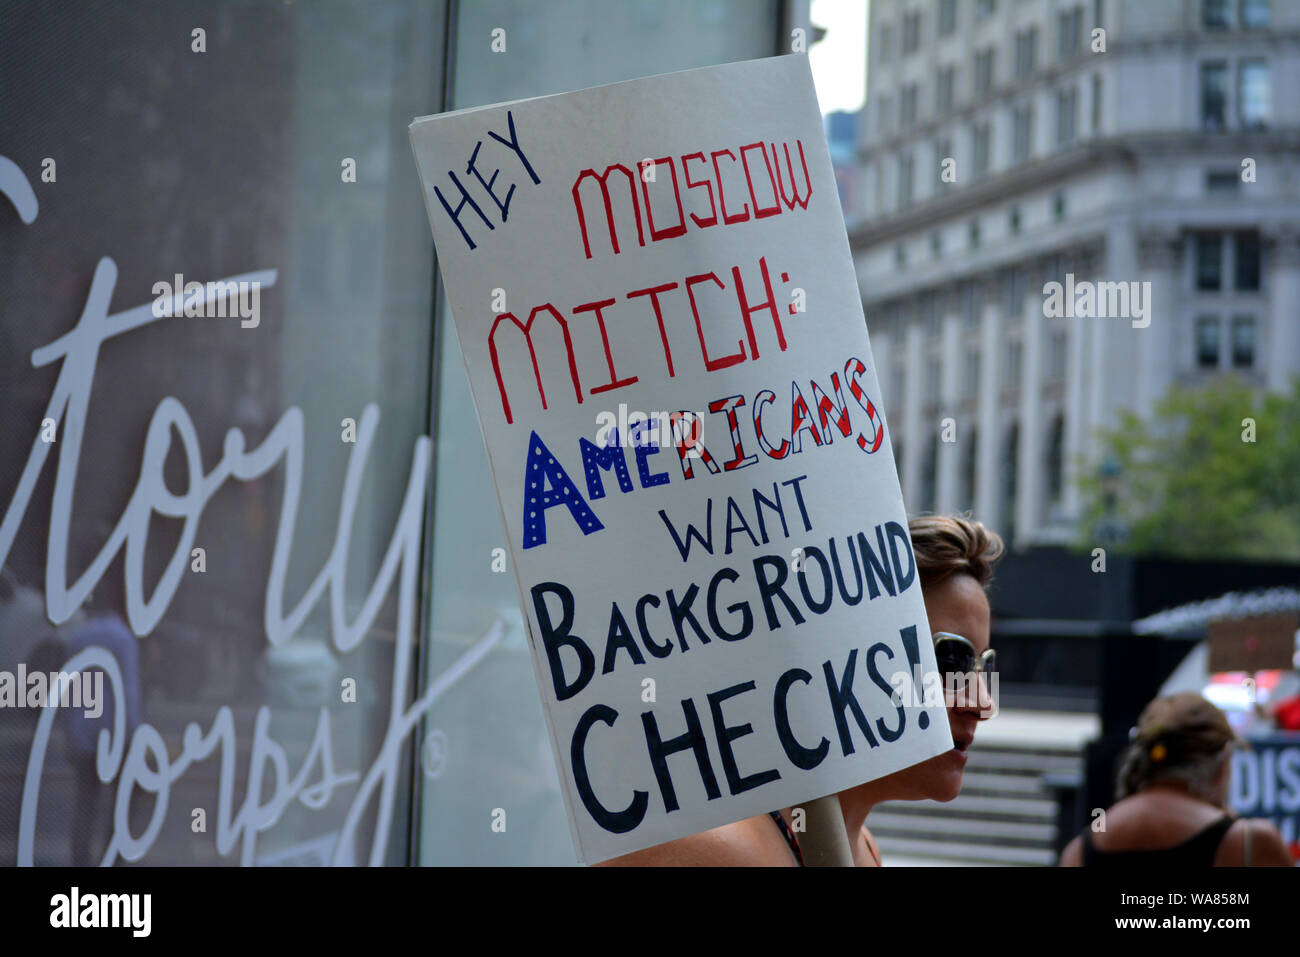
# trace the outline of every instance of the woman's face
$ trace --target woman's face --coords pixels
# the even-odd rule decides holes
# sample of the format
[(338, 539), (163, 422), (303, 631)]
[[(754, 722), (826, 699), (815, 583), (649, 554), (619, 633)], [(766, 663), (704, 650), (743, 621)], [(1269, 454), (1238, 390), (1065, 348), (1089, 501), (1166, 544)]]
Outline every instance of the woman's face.
[[(968, 748), (972, 744), (981, 715), (988, 716), (988, 697), (984, 698), (985, 711), (981, 711), (979, 696), (974, 688), (970, 693), (954, 697), (949, 694), (947, 711), (954, 744), (952, 749), (892, 776), (902, 791), (898, 798), (909, 800), (929, 799), (949, 802), (960, 792)], [(922, 591), (931, 632), (947, 632), (967, 638), (973, 644), (977, 656), (989, 647), (990, 609), (982, 587), (973, 576), (958, 572)]]

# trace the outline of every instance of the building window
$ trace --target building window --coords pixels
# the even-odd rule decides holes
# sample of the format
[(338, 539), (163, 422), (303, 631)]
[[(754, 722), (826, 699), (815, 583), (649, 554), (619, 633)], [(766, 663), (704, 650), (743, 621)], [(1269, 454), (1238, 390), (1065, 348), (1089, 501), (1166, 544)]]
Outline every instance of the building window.
[(973, 508), (975, 503), (975, 495), (978, 459), (978, 430), (973, 428), (968, 431), (962, 471), (962, 483), (961, 496), (962, 504), (967, 508)]
[(1239, 121), (1242, 128), (1249, 129), (1265, 129), (1268, 125), (1271, 109), (1271, 90), (1269, 66), (1266, 60), (1244, 60), (1239, 65), (1239, 92), (1238, 107)]
[(1049, 349), (1048, 376), (1051, 381), (1060, 381), (1064, 379), (1066, 374), (1067, 344), (1066, 332), (1057, 330), (1051, 338)]
[(930, 237), (930, 243), (931, 253), (933, 258), (940, 258), (942, 251), (942, 240), (941, 233), (936, 230), (931, 232)]
[(939, 389), (939, 384), (942, 379), (942, 363), (938, 356), (934, 355), (929, 355), (926, 362), (927, 388), (931, 390), (930, 397), (932, 398), (938, 395)]
[(979, 179), (988, 174), (990, 166), (990, 126), (986, 123), (974, 125), (972, 136), (973, 144), (972, 175), (974, 179)]
[(992, 15), (996, 9), (996, 4), (995, 0), (976, 0), (975, 16), (977, 21), (982, 20)]
[[(922, 327), (927, 338), (934, 342), (939, 338), (941, 331), (940, 299), (937, 291), (927, 291), (921, 295), (919, 303)], [(939, 376), (939, 360), (937, 356), (930, 356), (930, 362), (932, 367), (928, 370), (931, 374), (930, 381), (936, 381)]]
[(1102, 27), (1104, 7), (1104, 0), (1093, 0), (1093, 27)]
[(1038, 31), (1036, 27), (1032, 27), (1026, 30), (1020, 31), (1016, 36), (1015, 61), (1015, 74), (1018, 79), (1030, 76), (1035, 68), (1036, 50)]
[(1254, 366), (1255, 348), (1255, 334), (1256, 328), (1254, 316), (1236, 316), (1232, 319), (1231, 332), (1232, 362), (1234, 368), (1250, 368)]
[(1017, 491), (1019, 448), (1019, 432), (1018, 423), (1013, 423), (1008, 430), (1004, 446), (1002, 466), (1002, 485), (1003, 495), (1001, 505), (1001, 524), (1007, 541), (1015, 541), (1015, 516), (1017, 497)]
[(1206, 192), (1211, 193), (1237, 193), (1241, 180), (1237, 170), (1226, 170), (1224, 171), (1209, 171), (1206, 175)]
[(955, 99), (955, 76), (956, 70), (955, 66), (948, 66), (939, 69), (936, 82), (936, 111), (941, 114), (952, 109)]
[(1019, 206), (1012, 206), (1009, 212), (1008, 222), (1009, 230), (1013, 235), (1018, 235), (1021, 228), (1021, 214)]
[(1195, 277), (1196, 289), (1202, 291), (1218, 291), (1222, 285), (1222, 271), (1223, 245), (1221, 236), (1210, 234), (1197, 235), (1195, 242), (1195, 263), (1196, 273)]
[(1271, 7), (1270, 0), (1241, 0), (1240, 13), (1240, 23), (1243, 28), (1252, 29), (1265, 28), (1270, 25), (1271, 15)]
[(882, 136), (886, 136), (891, 132), (892, 126), (892, 99), (887, 95), (882, 95), (878, 102), (878, 111), (877, 115), (878, 131)]
[(1228, 29), (1231, 24), (1231, 16), (1230, 12), (1231, 0), (1202, 0), (1202, 22), (1204, 27), (1208, 29)]
[(902, 53), (906, 56), (916, 52), (919, 47), (921, 14), (916, 12), (904, 16), (902, 23)]
[(1203, 129), (1209, 131), (1222, 131), (1226, 128), (1227, 92), (1227, 65), (1221, 61), (1201, 64), (1200, 77), (1201, 121)]
[(1025, 297), (1023, 279), (1019, 269), (1010, 268), (1003, 271), (1002, 276), (1002, 286), (1004, 315), (1010, 317), (1020, 316), (1023, 310)]
[(940, 37), (944, 37), (954, 33), (956, 26), (957, 0), (940, 0), (937, 25), (937, 32)]
[(1235, 240), (1234, 288), (1239, 291), (1259, 291), (1261, 278), (1261, 246), (1258, 232), (1241, 232), (1236, 235)]
[(1026, 104), (1016, 108), (1013, 118), (1013, 157), (1015, 162), (1026, 162), (1030, 157), (1032, 142), (1032, 131), (1033, 109), (1032, 104)]
[(1061, 12), (1058, 16), (1058, 52), (1061, 59), (1068, 59), (1077, 54), (1079, 49), (1082, 15), (1082, 8), (1076, 7), (1070, 10)]
[(1007, 343), (1006, 366), (1004, 373), (1004, 389), (1013, 390), (1018, 388), (1020, 383), (1023, 348), (1021, 342), (1017, 339), (1013, 339)]
[(963, 388), (963, 395), (967, 397), (973, 397), (977, 395), (978, 387), (980, 354), (977, 349), (971, 349), (966, 352), (964, 367)]
[(892, 24), (885, 24), (880, 29), (880, 41), (877, 50), (877, 55), (879, 60), (882, 64), (886, 64), (890, 62), (892, 58), (894, 45), (894, 28)]
[(979, 220), (974, 219), (970, 221), (968, 233), (969, 233), (969, 244), (972, 249), (978, 248), (980, 244), (981, 234)]
[(1103, 82), (1100, 72), (1092, 75), (1091, 124), (1091, 130), (1094, 135), (1100, 134), (1102, 122), (1102, 98)]
[(1196, 346), (1197, 366), (1201, 368), (1218, 368), (1219, 362), (1220, 319), (1214, 316), (1202, 316), (1197, 318), (1196, 327)]
[(991, 48), (986, 50), (978, 52), (975, 59), (975, 89), (977, 95), (987, 95), (991, 90), (994, 82), (995, 50)]
[(900, 243), (895, 246), (895, 264), (900, 269), (906, 266), (907, 260), (905, 244)]
[(1053, 194), (1052, 201), (1052, 210), (1054, 220), (1059, 222), (1064, 219), (1066, 210), (1066, 201), (1064, 191), (1058, 191)]
[(921, 480), (919, 492), (920, 498), (919, 510), (923, 512), (930, 512), (935, 509), (937, 494), (937, 462), (940, 438), (937, 432), (927, 445), (924, 459), (922, 463)]
[(1046, 460), (1047, 482), (1047, 495), (1049, 503), (1059, 503), (1064, 486), (1064, 415), (1059, 413), (1053, 419), (1048, 439)]
[(907, 130), (915, 124), (917, 116), (918, 90), (918, 85), (914, 83), (906, 86), (902, 89), (900, 99), (900, 129)]
[(963, 315), (967, 328), (977, 327), (980, 316), (980, 311), (975, 283), (968, 280), (961, 283), (958, 289), (957, 296), (959, 303), (959, 308)]
[(947, 190), (954, 184), (950, 181), (945, 181), (943, 176), (945, 161), (953, 157), (952, 148), (952, 142), (950, 137), (943, 137), (935, 142), (935, 161), (934, 165), (938, 190)]
[(898, 162), (898, 194), (899, 208), (904, 208), (912, 204), (914, 197), (914, 162), (912, 153), (907, 153), (900, 156)]
[(1067, 146), (1073, 142), (1075, 135), (1077, 99), (1077, 90), (1073, 87), (1057, 91), (1057, 117), (1056, 142), (1059, 147)]

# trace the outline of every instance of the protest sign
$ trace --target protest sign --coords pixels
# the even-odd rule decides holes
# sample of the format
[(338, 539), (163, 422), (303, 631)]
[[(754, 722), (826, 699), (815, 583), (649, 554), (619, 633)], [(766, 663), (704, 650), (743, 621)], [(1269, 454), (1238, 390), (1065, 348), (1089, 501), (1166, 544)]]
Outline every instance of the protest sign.
[(597, 861), (860, 784), (948, 751), (953, 743), (937, 687), (934, 656), (843, 218), (806, 57), (795, 55), (714, 67), (419, 119), (410, 128), (443, 277), (491, 467), (579, 858)]
[(1208, 670), (1212, 673), (1238, 671), (1253, 672), (1275, 669), (1290, 669), (1295, 651), (1295, 636), (1300, 624), (1300, 616), (1294, 610), (1239, 618), (1222, 619), (1209, 622), (1207, 626), (1207, 640), (1209, 652)]
[(1288, 846), (1300, 840), (1300, 733), (1280, 733), (1265, 737), (1250, 738), (1250, 749), (1233, 749), (1230, 791), (1230, 807), (1241, 817), (1267, 818), (1275, 824)]

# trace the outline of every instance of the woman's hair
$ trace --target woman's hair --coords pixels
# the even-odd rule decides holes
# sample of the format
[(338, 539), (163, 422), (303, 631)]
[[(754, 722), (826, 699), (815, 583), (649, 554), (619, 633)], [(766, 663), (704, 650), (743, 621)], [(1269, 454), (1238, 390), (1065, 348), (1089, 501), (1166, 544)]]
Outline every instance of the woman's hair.
[(1001, 537), (978, 521), (959, 516), (924, 515), (910, 518), (909, 530), (921, 585), (925, 587), (935, 585), (955, 573), (963, 572), (975, 578), (981, 586), (987, 587), (993, 575), (993, 566), (1003, 554), (1005, 549)]
[(1196, 692), (1185, 692), (1153, 700), (1144, 709), (1133, 732), (1133, 740), (1120, 759), (1116, 785), (1117, 800), (1137, 793), (1153, 783), (1178, 782), (1185, 786), (1189, 794), (1217, 804), (1220, 796), (1216, 792), (1216, 783), (1231, 752), (1229, 746), (1235, 739), (1235, 733), (1222, 712)]
[(1230, 752), (1226, 745), (1214, 754), (1199, 754), (1187, 756), (1176, 765), (1165, 765), (1154, 760), (1151, 755), (1152, 744), (1133, 742), (1125, 752), (1120, 762), (1116, 788), (1116, 799), (1120, 800), (1138, 793), (1151, 784), (1162, 782), (1180, 782), (1185, 785), (1189, 794), (1211, 803), (1219, 803), (1215, 783)]

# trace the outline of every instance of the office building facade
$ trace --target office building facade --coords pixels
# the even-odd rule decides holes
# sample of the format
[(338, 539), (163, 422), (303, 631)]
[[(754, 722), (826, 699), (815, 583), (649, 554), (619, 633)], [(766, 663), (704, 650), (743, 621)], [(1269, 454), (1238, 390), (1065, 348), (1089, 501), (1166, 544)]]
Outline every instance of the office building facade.
[(1080, 470), (1096, 468), (1096, 429), (1116, 425), (1124, 408), (1147, 415), (1169, 386), (1232, 372), (1261, 387), (1282, 391), (1300, 371), (1300, 154), (1300, 102), (1284, 94), (1300, 82), (1300, 5), (1258, 0), (876, 0), (870, 10), (868, 96), (859, 149), (862, 177), (849, 228), (906, 500), (911, 511), (969, 509), (1020, 545), (1062, 542), (1078, 537)]

